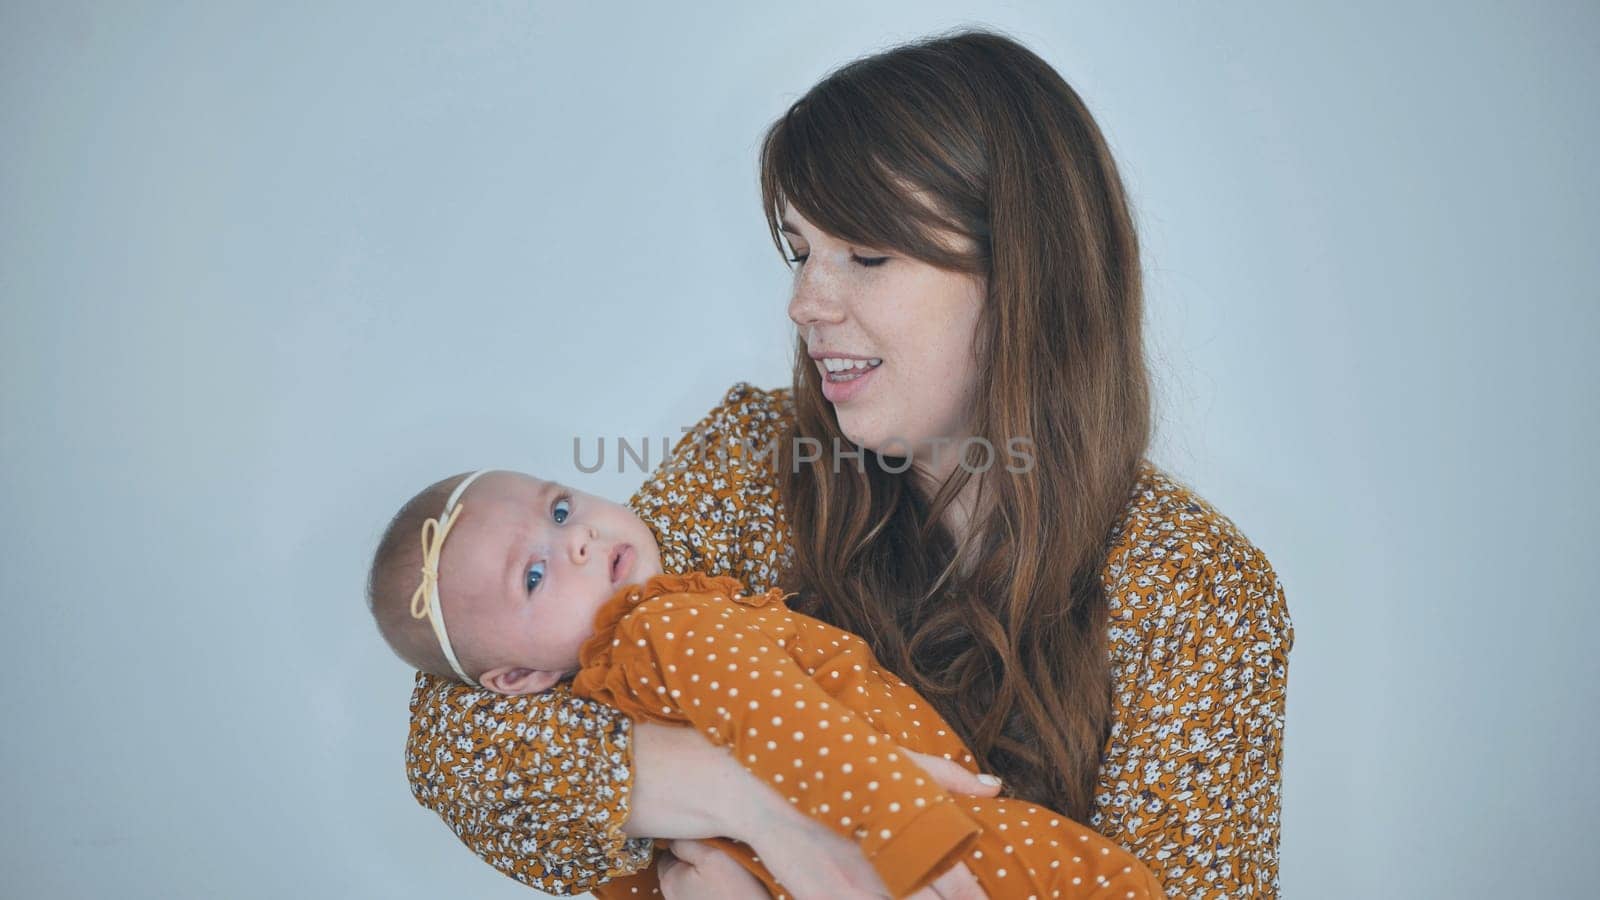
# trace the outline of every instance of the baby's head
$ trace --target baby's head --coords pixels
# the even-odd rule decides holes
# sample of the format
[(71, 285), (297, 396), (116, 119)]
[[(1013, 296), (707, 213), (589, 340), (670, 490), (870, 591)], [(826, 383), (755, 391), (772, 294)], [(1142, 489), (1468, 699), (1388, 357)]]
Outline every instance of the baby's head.
[[(470, 475), (453, 476), (428, 487), (405, 504), (384, 532), (374, 557), (368, 583), (369, 605), (383, 637), (401, 658), (418, 669), (445, 677), (460, 677), (502, 694), (538, 693), (577, 671), (579, 647), (591, 636), (598, 608), (620, 589), (661, 573), (660, 551), (649, 528), (625, 506), (522, 473), (492, 470)], [(425, 541), (437, 556), (436, 576), (426, 574)], [(471, 479), (450, 510), (445, 509), (453, 491)], [(453, 666), (444, 648), (452, 648), (459, 669)]]

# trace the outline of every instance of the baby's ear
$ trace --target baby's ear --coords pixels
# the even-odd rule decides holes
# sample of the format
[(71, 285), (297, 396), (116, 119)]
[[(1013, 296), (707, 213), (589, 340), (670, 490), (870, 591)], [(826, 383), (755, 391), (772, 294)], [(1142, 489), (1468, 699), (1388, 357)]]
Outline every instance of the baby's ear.
[(511, 696), (543, 692), (561, 680), (563, 673), (508, 666), (492, 669), (480, 676), (479, 681), (484, 687), (499, 694)]

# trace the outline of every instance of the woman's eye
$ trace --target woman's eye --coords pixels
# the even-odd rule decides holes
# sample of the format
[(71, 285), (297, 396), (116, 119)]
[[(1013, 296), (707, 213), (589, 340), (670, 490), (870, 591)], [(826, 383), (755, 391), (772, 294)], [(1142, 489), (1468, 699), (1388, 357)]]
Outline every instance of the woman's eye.
[(543, 581), (545, 563), (541, 562), (532, 566), (527, 573), (527, 579), (526, 588), (530, 593)]
[(570, 510), (571, 504), (569, 499), (564, 497), (557, 500), (552, 509), (552, 515), (557, 524), (563, 524), (570, 514)]
[[(852, 255), (852, 258), (855, 262), (864, 267), (875, 267), (880, 266), (887, 262), (890, 257), (877, 257), (867, 258)], [(803, 264), (807, 259), (810, 254), (797, 254), (795, 257), (789, 258), (789, 262), (796, 264)]]

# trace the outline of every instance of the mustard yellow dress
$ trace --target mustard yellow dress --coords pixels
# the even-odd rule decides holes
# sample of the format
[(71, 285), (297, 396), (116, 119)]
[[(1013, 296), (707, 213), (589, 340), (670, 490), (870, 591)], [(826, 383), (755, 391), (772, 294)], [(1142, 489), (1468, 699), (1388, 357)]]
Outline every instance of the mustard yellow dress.
[[(1293, 628), (1281, 585), (1269, 562), (1223, 514), (1147, 462), (1117, 530), (1101, 577), (1109, 596), (1108, 639), (1114, 685), (1114, 722), (1104, 753), (1090, 827), (1143, 862), (1171, 897), (1276, 897), (1283, 718)], [(415, 798), (438, 814), (470, 849), (501, 872), (551, 894), (575, 894), (645, 869), (652, 862), (653, 841), (623, 835), (631, 784), (631, 721), (622, 710), (573, 695), (567, 683), (539, 695), (508, 698), (418, 673), (405, 764)], [(769, 590), (790, 563), (789, 533), (769, 455), (758, 454), (777, 440), (793, 410), (789, 389), (765, 390), (740, 383), (692, 431), (628, 503), (656, 534), (665, 571), (731, 575), (755, 593)], [(716, 460), (721, 447), (733, 458)]]

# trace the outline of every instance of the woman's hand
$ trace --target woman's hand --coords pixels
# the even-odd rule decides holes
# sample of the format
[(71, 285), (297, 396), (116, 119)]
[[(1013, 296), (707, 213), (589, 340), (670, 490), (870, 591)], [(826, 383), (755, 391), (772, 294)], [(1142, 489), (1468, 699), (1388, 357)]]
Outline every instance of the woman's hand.
[[(989, 797), (998, 794), (1001, 784), (1000, 779), (987, 775), (975, 775), (949, 759), (900, 749), (923, 769), (942, 787), (951, 792)], [(908, 900), (987, 900), (987, 896), (974, 875), (964, 863), (959, 863), (943, 873), (928, 886), (910, 895)]]
[[(855, 842), (846, 839), (820, 823), (805, 816), (764, 783), (756, 796), (748, 832), (731, 835), (751, 845), (777, 881), (789, 889), (798, 900), (810, 898), (889, 898), (887, 887)], [(986, 781), (950, 760), (899, 748), (941, 787), (952, 793), (992, 797), (1000, 791), (999, 779)], [(910, 895), (911, 900), (988, 900), (975, 877), (964, 864), (956, 864), (926, 887)]]
[(969, 868), (963, 863), (959, 863), (946, 871), (927, 887), (909, 896), (908, 900), (987, 900), (987, 895)]
[(739, 765), (728, 751), (712, 744), (694, 728), (639, 721), (633, 727), (633, 780), (628, 816), (623, 830), (630, 838), (699, 839), (720, 836), (738, 837), (745, 823), (752, 792), (777, 793)]
[(761, 881), (721, 849), (694, 840), (673, 840), (670, 846), (671, 853), (662, 855), (657, 865), (658, 882), (665, 900), (768, 900), (769, 894)]
[[(630, 836), (678, 840), (728, 836), (750, 844), (772, 875), (799, 899), (887, 898), (887, 889), (857, 845), (801, 813), (778, 792), (741, 767), (725, 749), (714, 746), (693, 728), (642, 722), (634, 724), (634, 774), (629, 817), (623, 831)], [(999, 792), (999, 783), (987, 784), (951, 760), (904, 750), (943, 789), (959, 794), (991, 797)], [(964, 864), (946, 871), (929, 887), (912, 895), (915, 900), (984, 900), (985, 896)], [(737, 891), (737, 880), (725, 875), (720, 864), (679, 874), (681, 878)]]
[(999, 793), (1001, 782), (997, 777), (985, 774), (974, 774), (955, 762), (946, 758), (912, 751), (899, 747), (900, 752), (904, 753), (932, 777), (939, 786), (950, 792), (975, 796), (992, 797)]

